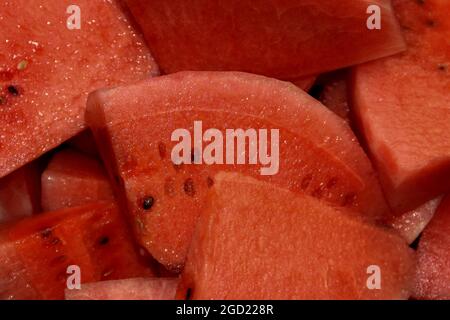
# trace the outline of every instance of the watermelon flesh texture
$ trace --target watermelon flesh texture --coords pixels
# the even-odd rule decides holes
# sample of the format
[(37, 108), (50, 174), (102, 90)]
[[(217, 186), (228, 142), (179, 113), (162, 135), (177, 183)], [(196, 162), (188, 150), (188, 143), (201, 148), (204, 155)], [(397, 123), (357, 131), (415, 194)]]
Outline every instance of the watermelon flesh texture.
[(42, 175), (42, 206), (44, 211), (53, 211), (69, 207), (74, 207), (101, 200), (110, 201), (114, 201), (114, 195), (105, 170), (101, 164), (97, 159), (75, 151), (68, 149), (59, 152), (54, 155), (47, 168)]
[(437, 208), (442, 200), (441, 196), (422, 205), (416, 209), (405, 213), (399, 216), (393, 218), (386, 223), (399, 232), (399, 234), (403, 236), (409, 244), (412, 244), (420, 235), (432, 218), (435, 213)]
[(37, 163), (31, 163), (0, 179), (0, 222), (8, 222), (32, 215), (33, 213), (37, 213), (41, 210), (40, 201), (40, 174), (41, 172)]
[(450, 240), (449, 236), (450, 232), (450, 196), (447, 196), (442, 202), (432, 219), (425, 229), (419, 243), (417, 255), (418, 259), (415, 283), (413, 296), (417, 299), (423, 299), (450, 300)]
[(7, 174), (80, 132), (84, 127), (84, 112), (88, 93), (98, 88), (106, 86), (118, 85), (146, 78), (157, 73), (157, 68), (141, 38), (131, 26), (127, 18), (116, 1), (98, 1), (82, 0), (75, 2), (81, 11), (81, 30), (69, 30), (65, 24), (70, 15), (65, 12), (73, 1), (18, 0), (13, 2), (3, 1), (0, 5), (1, 18), (0, 23), (0, 99), (0, 177)]
[(127, 279), (107, 281), (85, 284), (82, 286), (81, 290), (66, 290), (65, 294), (66, 300), (174, 300), (174, 299), (179, 281), (177, 278), (134, 278), (132, 279)]
[[(171, 73), (188, 70), (231, 71), (243, 71), (286, 80), (292, 80), (368, 61), (400, 52), (405, 49), (405, 44), (390, 4), (390, 0), (348, 0), (344, 1), (326, 0), (263, 0), (259, 1), (245, 0), (223, 0), (219, 1), (197, 0), (193, 2), (156, 0), (151, 2), (144, 0), (125, 0), (140, 27), (163, 73)], [(369, 16), (366, 12), (369, 5), (377, 5), (381, 7), (383, 23), (381, 30), (368, 30), (366, 21)]]
[(339, 71), (331, 76), (323, 85), (323, 89), (320, 95), (319, 100), (327, 107), (336, 114), (343, 119), (348, 123), (350, 123), (350, 111), (347, 94), (347, 71)]
[[(178, 268), (182, 266), (196, 221), (208, 190), (214, 182), (213, 177), (218, 170), (242, 171), (298, 192), (310, 194), (334, 204), (363, 212), (368, 219), (378, 219), (388, 212), (375, 175), (367, 158), (347, 125), (340, 119), (305, 93), (289, 83), (245, 73), (199, 72), (186, 72), (152, 79), (127, 87), (99, 91), (90, 96), (86, 117), (96, 138), (122, 204), (126, 207), (139, 242), (160, 262), (170, 268)], [(280, 129), (280, 168), (278, 174), (271, 176), (261, 176), (257, 165), (174, 165), (170, 155), (175, 143), (171, 141), (171, 134), (175, 129), (184, 128), (191, 130), (195, 120), (202, 120), (204, 130), (211, 127), (222, 131), (226, 128)], [(150, 198), (153, 204), (151, 208), (144, 209), (144, 201)]]
[(23, 220), (2, 230), (0, 237), (1, 241), (0, 247), (2, 252), (0, 267), (1, 282), (0, 299), (63, 299), (68, 275), (66, 271), (68, 266), (73, 265), (79, 266), (81, 270), (81, 283), (88, 282), (155, 275), (147, 261), (142, 260), (135, 249), (126, 226), (116, 205), (105, 203), (97, 203), (84, 206), (47, 213)]
[[(219, 173), (215, 178), (215, 183), (198, 223), (176, 297), (183, 299), (188, 295), (191, 299), (373, 299), (408, 299), (411, 282), (411, 274), (414, 264), (413, 253), (404, 240), (392, 232), (351, 217), (310, 196), (295, 194), (267, 183), (233, 173)], [(367, 268), (372, 265), (379, 265), (382, 276), (381, 290), (370, 290), (367, 286)]]
[(435, 0), (425, 1), (397, 0), (393, 2), (403, 28), (409, 48), (406, 53), (359, 66), (353, 70), (351, 87), (353, 108), (379, 171), (383, 186), (391, 207), (400, 212), (406, 212), (450, 190), (450, 133), (448, 126), (450, 119), (450, 80), (449, 73), (450, 49), (449, 51), (450, 23), (447, 16), (450, 11), (450, 2)]

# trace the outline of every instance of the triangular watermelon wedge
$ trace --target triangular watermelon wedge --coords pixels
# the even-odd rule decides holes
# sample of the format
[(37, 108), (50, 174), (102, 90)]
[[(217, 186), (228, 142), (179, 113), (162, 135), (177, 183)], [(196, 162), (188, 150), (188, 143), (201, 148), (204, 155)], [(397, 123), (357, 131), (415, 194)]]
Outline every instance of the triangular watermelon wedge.
[(434, 0), (419, 1), (407, 0), (394, 0), (394, 5), (402, 25), (409, 48), (406, 53), (359, 66), (354, 69), (350, 88), (352, 93), (352, 105), (361, 128), (374, 159), (387, 197), (391, 206), (395, 211), (404, 212), (414, 209), (420, 205), (450, 190), (450, 90), (450, 23), (448, 17), (450, 10), (450, 1)]
[[(359, 219), (352, 218), (344, 214), (343, 210), (337, 210), (309, 196), (295, 194), (270, 184), (237, 174), (219, 173), (215, 178), (215, 184), (210, 193), (206, 207), (202, 211), (191, 246), (177, 295), (178, 298), (199, 300), (220, 299), (401, 299), (408, 298), (412, 283), (412, 273), (414, 265), (414, 254), (403, 239), (389, 230), (366, 224)], [(371, 276), (378, 272), (380, 285), (374, 288)]]
[(42, 207), (45, 212), (83, 205), (91, 202), (104, 201), (114, 201), (113, 192), (105, 170), (97, 158), (93, 158), (81, 153), (69, 149), (58, 152), (54, 155), (46, 169), (41, 176), (42, 186)]
[(26, 217), (41, 211), (40, 195), (41, 193), (40, 176), (42, 172), (40, 163), (32, 162), (4, 177), (0, 178), (0, 222), (7, 222)]
[[(85, 126), (83, 117), (88, 93), (101, 87), (123, 84), (146, 78), (159, 72), (148, 49), (117, 1), (67, 0), (50, 1), (42, 0), (1, 1), (0, 38), (0, 177), (5, 175), (65, 141), (80, 132)], [(79, 9), (80, 16), (80, 29), (70, 29), (66, 21), (73, 22)]]
[(137, 277), (154, 276), (153, 262), (143, 258), (138, 253), (120, 211), (114, 204), (98, 202), (84, 206), (37, 215), (9, 226), (3, 226), (0, 235), (0, 299), (63, 299), (68, 277), (67, 268), (72, 265), (79, 266), (81, 273), (81, 283)]
[[(193, 1), (175, 0), (125, 0), (141, 28), (158, 64), (165, 73), (189, 70), (228, 71), (242, 71), (269, 76), (286, 80), (293, 80), (303, 76), (310, 76), (391, 55), (403, 51), (405, 44), (389, 0), (230, 0), (222, 1), (200, 0)], [(381, 29), (368, 29), (374, 6), (380, 11)]]
[[(198, 214), (208, 190), (214, 183), (213, 176), (219, 170), (244, 172), (297, 192), (310, 194), (335, 205), (349, 208), (357, 214), (359, 210), (369, 219), (380, 219), (386, 214), (387, 208), (371, 165), (346, 123), (304, 92), (289, 83), (250, 74), (227, 72), (186, 72), (156, 78), (126, 87), (98, 91), (89, 97), (87, 119), (95, 136), (122, 203), (127, 209), (141, 245), (147, 248), (157, 260), (169, 267), (176, 268), (182, 266)], [(209, 128), (224, 132), (228, 129), (254, 129), (279, 130), (279, 171), (273, 175), (261, 175), (260, 166), (247, 164), (239, 165), (175, 165), (171, 158), (172, 151), (176, 144), (171, 137), (174, 131), (183, 128), (193, 131), (192, 127), (199, 119), (205, 131)], [(189, 148), (189, 160), (192, 152)]]

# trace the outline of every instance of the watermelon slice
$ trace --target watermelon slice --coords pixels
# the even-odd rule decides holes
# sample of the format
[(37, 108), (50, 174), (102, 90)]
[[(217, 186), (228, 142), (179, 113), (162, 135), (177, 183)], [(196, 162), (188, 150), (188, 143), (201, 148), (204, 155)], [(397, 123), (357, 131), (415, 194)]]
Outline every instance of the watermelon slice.
[(91, 202), (102, 200), (114, 200), (113, 194), (106, 172), (97, 159), (88, 156), (71, 150), (64, 150), (55, 154), (47, 168), (42, 175), (42, 206), (44, 211), (53, 211), (69, 207), (79, 206)]
[[(165, 73), (170, 73), (187, 70), (242, 71), (291, 80), (328, 71), (394, 54), (405, 49), (405, 45), (391, 7), (389, 0), (301, 0), (224, 0), (220, 1), (198, 0), (194, 2), (157, 0), (125, 0), (141, 28), (158, 64)], [(368, 9), (369, 5), (377, 5), (381, 8), (382, 26), (381, 30), (371, 30), (367, 29)]]
[(65, 294), (66, 300), (173, 300), (175, 296), (177, 287), (179, 280), (176, 278), (134, 278), (132, 279), (128, 279), (107, 281), (85, 284), (83, 284), (81, 290), (70, 290), (66, 289)]
[[(261, 179), (267, 180), (296, 192), (307, 193), (336, 205), (362, 211), (370, 219), (380, 219), (387, 209), (374, 173), (368, 160), (348, 126), (339, 118), (305, 93), (289, 83), (250, 74), (229, 72), (185, 72), (156, 78), (127, 87), (99, 91), (91, 95), (88, 102), (87, 119), (96, 138), (123, 205), (127, 208), (138, 239), (158, 261), (169, 267), (179, 268), (183, 263), (196, 220), (208, 189), (214, 184), (213, 177), (218, 170), (242, 171)], [(278, 174), (262, 176), (258, 165), (174, 165), (171, 159), (171, 152), (176, 143), (170, 140), (172, 133), (179, 128), (192, 129), (194, 121), (202, 120), (203, 129), (215, 128), (224, 133), (227, 128), (260, 129), (278, 129), (281, 137)], [(193, 153), (188, 149), (190, 159)]]
[[(177, 298), (204, 299), (392, 299), (408, 299), (414, 259), (413, 253), (404, 240), (395, 234), (381, 228), (364, 223), (359, 219), (352, 218), (312, 197), (295, 194), (267, 183), (233, 173), (219, 173), (215, 178), (215, 183), (198, 223), (177, 294)], [(379, 267), (381, 278), (381, 289), (374, 289), (367, 285), (369, 276), (367, 269), (371, 266)]]
[(31, 163), (15, 171), (7, 176), (0, 179), (0, 222), (7, 222), (31, 215), (40, 211), (40, 174), (39, 165), (36, 163)]
[(116, 206), (108, 203), (97, 203), (85, 206), (48, 213), (23, 220), (18, 223), (3, 230), (0, 235), (0, 250), (2, 254), (0, 258), (0, 298), (17, 299), (31, 298), (38, 299), (63, 299), (68, 275), (66, 271), (69, 265), (78, 265), (81, 270), (81, 283), (153, 275), (152, 271), (136, 252), (128, 231)]
[(428, 202), (414, 210), (408, 212), (394, 218), (387, 223), (395, 229), (406, 239), (409, 244), (412, 244), (420, 235), (432, 218), (434, 214), (442, 199), (443, 198), (439, 197)]
[(81, 29), (70, 30), (65, 22), (72, 20), (67, 12), (73, 1), (65, 0), (52, 1), (40, 0), (14, 0), (0, 3), (0, 98), (0, 177), (5, 175), (63, 142), (81, 131), (85, 126), (83, 118), (87, 95), (91, 91), (100, 87), (123, 84), (145, 78), (156, 73), (157, 69), (143, 41), (133, 28), (116, 1), (103, 1), (77, 0), (76, 4), (81, 12)]
[(91, 131), (88, 129), (83, 131), (74, 137), (70, 139), (67, 143), (70, 147), (91, 156), (95, 156), (95, 157), (99, 156), (96, 144), (95, 145), (95, 140), (93, 136)]
[(414, 297), (420, 299), (441, 299), (450, 300), (450, 236), (450, 196), (447, 196), (442, 202), (433, 218), (424, 231), (419, 243), (418, 252), (418, 265), (416, 275), (416, 280), (414, 292)]
[(391, 205), (396, 211), (403, 212), (410, 210), (450, 190), (450, 132), (448, 128), (450, 121), (450, 42), (450, 23), (448, 16), (450, 9), (450, 2), (438, 0), (417, 1), (411, 0), (395, 0), (394, 4), (404, 30), (409, 48), (406, 53), (359, 66), (354, 69), (351, 86), (353, 106), (366, 140), (380, 173), (385, 192)]

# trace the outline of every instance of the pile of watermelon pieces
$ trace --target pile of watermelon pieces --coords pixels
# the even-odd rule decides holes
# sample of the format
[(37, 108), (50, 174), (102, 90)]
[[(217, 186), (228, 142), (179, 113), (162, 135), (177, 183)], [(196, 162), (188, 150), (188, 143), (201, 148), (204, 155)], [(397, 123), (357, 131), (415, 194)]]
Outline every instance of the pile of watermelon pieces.
[(229, 0), (225, 1), (143, 0), (17, 0), (0, 2), (0, 299), (138, 300), (205, 299), (450, 299), (450, 53), (450, 0)]

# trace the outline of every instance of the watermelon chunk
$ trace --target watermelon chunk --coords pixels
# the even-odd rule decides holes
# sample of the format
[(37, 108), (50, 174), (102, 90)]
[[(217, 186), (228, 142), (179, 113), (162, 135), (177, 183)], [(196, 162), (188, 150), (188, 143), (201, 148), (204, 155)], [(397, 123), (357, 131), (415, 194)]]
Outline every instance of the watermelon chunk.
[(147, 48), (132, 26), (116, 1), (102, 1), (80, 0), (75, 2), (81, 12), (81, 29), (70, 30), (65, 23), (71, 15), (66, 13), (69, 6), (73, 5), (73, 1), (65, 0), (52, 1), (40, 0), (18, 0), (14, 1), (1, 1), (0, 7), (0, 102), (0, 176), (3, 176), (63, 142), (81, 131), (85, 126), (83, 117), (88, 92), (106, 86), (123, 84), (145, 78), (156, 73), (157, 69)]
[(70, 290), (66, 289), (65, 294), (66, 300), (173, 300), (175, 296), (177, 287), (179, 280), (176, 278), (134, 278), (132, 279), (128, 279), (107, 281), (85, 284), (83, 284), (81, 290)]
[[(394, 54), (405, 49), (405, 44), (388, 0), (304, 0), (300, 1), (296, 0), (231, 0), (221, 1), (199, 0), (188, 2), (181, 0), (154, 0), (150, 2), (146, 0), (125, 0), (141, 28), (158, 64), (165, 73), (189, 70), (232, 71), (242, 71), (291, 80), (328, 71)], [(367, 10), (370, 5), (381, 6), (382, 26), (381, 30), (368, 30), (367, 25)]]
[(432, 218), (435, 213), (437, 208), (442, 200), (442, 197), (439, 197), (428, 202), (414, 210), (405, 213), (400, 216), (395, 217), (386, 223), (396, 230), (406, 239), (409, 244), (412, 244), (420, 235)]
[(108, 203), (97, 203), (84, 206), (39, 215), (21, 221), (3, 230), (0, 235), (0, 280), (0, 299), (63, 299), (68, 275), (66, 271), (69, 265), (78, 265), (81, 270), (81, 283), (153, 275), (153, 271), (140, 257), (135, 249), (126, 226), (116, 206)]
[(15, 171), (7, 176), (0, 179), (0, 222), (7, 222), (31, 215), (40, 211), (41, 210), (40, 201), (40, 172), (38, 163), (31, 163)]
[[(232, 173), (219, 173), (215, 178), (215, 183), (198, 223), (177, 294), (177, 298), (205, 299), (408, 299), (414, 262), (413, 252), (402, 238), (387, 230), (364, 223), (359, 219), (352, 218), (312, 197), (295, 194), (267, 183)], [(367, 270), (371, 266), (379, 267), (381, 278), (381, 289), (370, 289), (367, 285), (369, 275)]]
[[(220, 170), (243, 171), (260, 179), (264, 179), (298, 192), (307, 193), (336, 205), (362, 211), (368, 219), (382, 218), (387, 209), (374, 172), (369, 161), (346, 124), (326, 108), (290, 83), (244, 73), (224, 72), (184, 72), (156, 78), (126, 87), (98, 91), (90, 96), (86, 117), (96, 138), (122, 204), (127, 208), (139, 242), (160, 262), (168, 267), (177, 268), (183, 264), (194, 226), (207, 192), (213, 183), (214, 173)], [(280, 138), (279, 173), (271, 176), (262, 176), (257, 165), (174, 165), (171, 159), (171, 151), (176, 143), (170, 138), (176, 128), (192, 129), (194, 121), (202, 120), (204, 130), (214, 127), (224, 133), (227, 128), (260, 129), (278, 129)]]
[(410, 0), (397, 0), (393, 2), (403, 28), (409, 48), (406, 53), (359, 66), (354, 69), (351, 86), (353, 106), (361, 127), (381, 175), (381, 179), (390, 204), (397, 212), (406, 212), (450, 190), (450, 132), (448, 128), (450, 121), (450, 52), (449, 48), (450, 24), (448, 17), (450, 10), (450, 2), (437, 0), (418, 1)]
[(42, 206), (44, 211), (53, 211), (69, 207), (74, 207), (101, 200), (113, 200), (114, 196), (106, 172), (98, 160), (85, 155), (81, 153), (70, 150), (63, 150), (54, 155), (47, 168), (42, 175)]
[(416, 273), (416, 278), (414, 292), (414, 297), (418, 299), (439, 299), (450, 300), (450, 236), (450, 196), (447, 196), (442, 202), (430, 223), (427, 225), (419, 242), (418, 251), (418, 265)]

